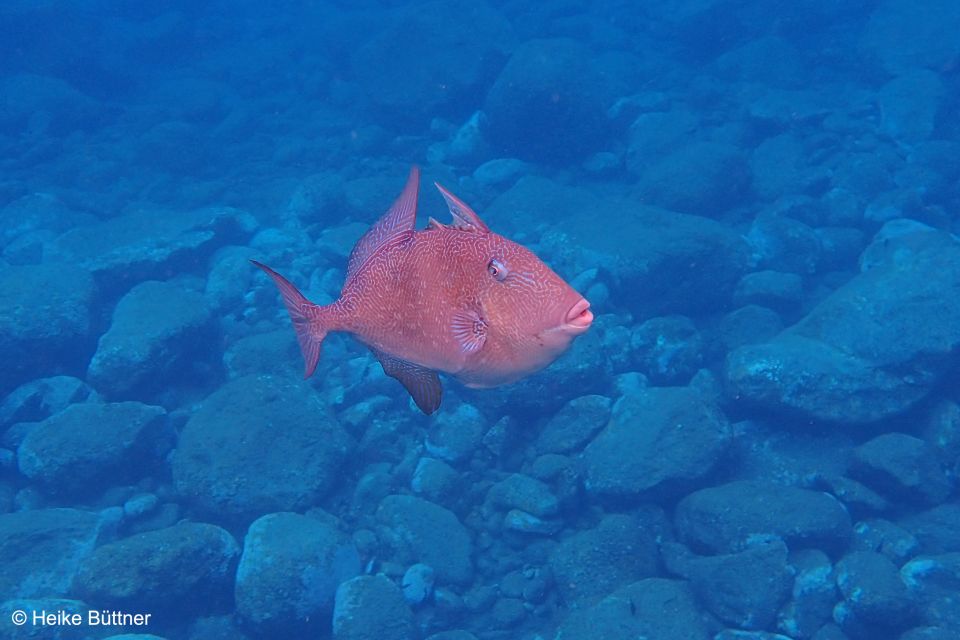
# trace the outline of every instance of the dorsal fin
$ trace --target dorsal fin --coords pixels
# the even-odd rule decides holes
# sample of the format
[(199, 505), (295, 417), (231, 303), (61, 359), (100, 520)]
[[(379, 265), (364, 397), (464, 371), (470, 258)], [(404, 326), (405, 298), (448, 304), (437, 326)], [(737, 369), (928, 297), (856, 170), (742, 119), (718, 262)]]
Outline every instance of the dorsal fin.
[(469, 206), (438, 183), (434, 183), (436, 187), (442, 195), (447, 205), (453, 220), (452, 227), (463, 230), (474, 231), (481, 233), (489, 233), (489, 228)]
[(390, 208), (358, 241), (351, 252), (348, 263), (346, 279), (348, 282), (372, 254), (389, 239), (400, 233), (413, 230), (415, 225), (420, 175), (420, 169), (416, 166), (412, 166), (405, 188)]

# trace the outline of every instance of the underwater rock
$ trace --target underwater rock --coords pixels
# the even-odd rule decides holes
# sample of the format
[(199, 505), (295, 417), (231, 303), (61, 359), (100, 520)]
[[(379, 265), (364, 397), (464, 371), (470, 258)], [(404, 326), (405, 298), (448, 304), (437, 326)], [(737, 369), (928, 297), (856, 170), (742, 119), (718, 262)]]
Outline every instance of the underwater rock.
[(29, 73), (17, 73), (4, 76), (0, 84), (0, 127), (6, 131), (25, 131), (42, 127), (47, 134), (57, 137), (64, 137), (71, 132), (87, 130), (98, 127), (107, 112), (105, 107), (61, 78)]
[(935, 449), (923, 440), (903, 433), (888, 433), (876, 437), (855, 449), (852, 473), (873, 488), (895, 501), (904, 501), (911, 504), (919, 503), (931, 506), (943, 502), (951, 493), (952, 487), (945, 471), (938, 461)]
[(931, 626), (933, 627), (917, 627), (906, 632), (899, 637), (899, 640), (953, 640), (957, 637), (958, 629), (955, 627), (951, 628), (949, 627)]
[(171, 275), (194, 270), (219, 248), (230, 244), (243, 244), (258, 224), (250, 214), (226, 206), (184, 212), (148, 211), (128, 214), (66, 231), (52, 242), (44, 254), (44, 261), (58, 263), (49, 268), (75, 273), (92, 274), (101, 292), (108, 298), (117, 298), (141, 281), (169, 279)]
[(244, 311), (246, 295), (252, 287), (254, 273), (248, 260), (257, 257), (256, 251), (250, 247), (228, 246), (217, 251), (211, 259), (204, 287), (203, 294), (209, 308), (221, 315), (240, 314)]
[(600, 395), (586, 395), (571, 400), (549, 419), (536, 440), (536, 448), (539, 453), (569, 453), (578, 451), (589, 442), (592, 437), (606, 425), (609, 419), (612, 403), (611, 399)]
[(957, 603), (956, 595), (960, 589), (960, 552), (947, 554), (916, 557), (900, 569), (900, 576), (918, 606), (919, 615), (923, 624), (951, 629), (954, 634), (960, 632), (960, 608)]
[(820, 240), (815, 230), (805, 223), (785, 216), (762, 212), (752, 224), (746, 236), (753, 253), (753, 259), (761, 269), (800, 274), (804, 275), (816, 272), (819, 264), (821, 251)]
[(466, 462), (480, 447), (482, 440), (487, 428), (487, 423), (480, 413), (474, 406), (467, 404), (461, 404), (452, 412), (442, 412), (435, 418), (428, 435), (425, 445), (427, 451), (434, 456), (455, 464)]
[[(688, 387), (663, 387), (645, 389), (639, 393), (622, 396), (615, 404), (609, 424), (584, 450), (582, 456), (585, 469), (585, 486), (589, 494), (601, 499), (618, 500), (634, 500), (654, 494), (674, 492), (709, 473), (729, 445), (730, 434), (727, 420), (717, 407), (696, 390)], [(635, 454), (639, 451), (645, 452), (641, 457)]]
[(0, 592), (8, 597), (25, 598), (66, 596), (69, 592), (75, 576), (81, 565), (92, 553), (105, 528), (98, 513), (65, 508), (23, 511), (0, 515), (0, 572)]
[(960, 243), (945, 233), (923, 230), (886, 240), (874, 266), (837, 289), (799, 322), (767, 343), (742, 347), (729, 355), (725, 372), (729, 397), (743, 400), (769, 410), (799, 413), (806, 418), (839, 423), (868, 423), (898, 414), (925, 397), (952, 365), (960, 346)]
[(747, 244), (741, 236), (724, 225), (706, 218), (665, 211), (627, 201), (597, 203), (605, 219), (618, 221), (616, 233), (596, 233), (596, 213), (564, 221), (564, 230), (571, 240), (585, 250), (597, 252), (599, 263), (617, 275), (617, 283), (611, 292), (640, 317), (676, 314), (692, 315), (730, 305), (730, 297), (739, 278), (746, 272), (749, 257)]
[[(820, 179), (818, 169), (812, 165), (811, 152), (807, 147), (808, 143), (796, 133), (790, 131), (767, 138), (758, 144), (750, 155), (751, 189), (762, 200), (769, 201), (785, 196), (808, 193), (813, 183)], [(765, 114), (761, 119), (767, 119), (772, 114)], [(764, 99), (770, 100), (766, 95)]]
[(242, 337), (229, 345), (223, 355), (223, 362), (228, 378), (233, 379), (256, 374), (270, 374), (282, 377), (290, 377), (302, 373), (302, 367), (300, 361), (299, 348), (294, 333), (287, 328), (271, 331)]
[(745, 155), (741, 150), (727, 143), (708, 141), (697, 141), (682, 146), (659, 158), (640, 175), (638, 182), (638, 199), (651, 205), (685, 213), (709, 217), (718, 217), (727, 208), (735, 204), (743, 194), (749, 182), (749, 169)]
[(633, 175), (640, 176), (652, 166), (658, 158), (663, 157), (691, 139), (701, 125), (698, 117), (693, 112), (680, 108), (664, 111), (652, 111), (639, 114), (631, 125), (628, 134), (628, 146), (626, 154), (626, 167)]
[(525, 160), (554, 164), (581, 159), (590, 153), (601, 149), (609, 134), (609, 122), (606, 117), (606, 110), (612, 102), (611, 87), (591, 51), (579, 42), (567, 39), (534, 39), (524, 43), (517, 48), (487, 94), (484, 110), (489, 121), (485, 134), (497, 152)]
[(899, 519), (898, 524), (916, 537), (920, 545), (920, 551), (926, 554), (940, 554), (952, 552), (960, 552), (960, 503), (952, 502)]
[(832, 564), (829, 557), (821, 551), (813, 549), (803, 549), (791, 554), (789, 560), (790, 565), (795, 575), (793, 582), (791, 598), (782, 609), (778, 617), (778, 628), (792, 638), (811, 638), (825, 624), (832, 620), (832, 612), (838, 596)]
[(420, 563), (412, 564), (405, 572), (401, 581), (401, 586), (404, 597), (411, 606), (415, 606), (421, 604), (432, 595), (435, 578), (435, 574), (432, 568), (427, 565)]
[(331, 523), (309, 515), (283, 512), (265, 515), (251, 524), (244, 539), (243, 552), (237, 569), (235, 589), (236, 611), (243, 621), (259, 635), (289, 637), (327, 629), (337, 588), (340, 583), (359, 574), (361, 570), (360, 557), (350, 538)]
[(770, 309), (756, 305), (747, 305), (725, 315), (720, 321), (715, 330), (717, 339), (725, 349), (732, 350), (744, 345), (767, 341), (782, 331), (783, 325), (780, 315)]
[(868, 519), (856, 523), (854, 530), (854, 537), (850, 548), (855, 551), (869, 551), (881, 553), (899, 566), (915, 555), (919, 549), (919, 542), (910, 532), (890, 521), (881, 519)]
[(514, 473), (491, 486), (486, 495), (487, 502), (496, 507), (504, 510), (517, 509), (539, 518), (555, 516), (558, 511), (558, 501), (548, 485), (532, 477), (518, 473)]
[(333, 614), (333, 640), (414, 640), (417, 636), (413, 615), (399, 587), (382, 575), (372, 576), (357, 576), (340, 584), (336, 591), (335, 604)]
[(562, 529), (563, 523), (557, 519), (542, 518), (518, 509), (511, 509), (505, 515), (503, 521), (503, 529), (525, 534), (545, 536), (552, 536)]
[(163, 408), (134, 402), (104, 404), (96, 403), (74, 404), (39, 423), (26, 434), (17, 451), (19, 469), (24, 476), (42, 485), (46, 491), (55, 494), (90, 494), (109, 486), (142, 477), (158, 465), (172, 445), (173, 434)]
[(475, 169), (471, 177), (482, 187), (501, 189), (512, 184), (518, 179), (524, 175), (531, 173), (531, 165), (515, 158), (498, 158), (485, 162)]
[(248, 522), (265, 513), (306, 508), (322, 499), (340, 481), (340, 470), (356, 443), (323, 408), (311, 386), (294, 378), (276, 376), (248, 376), (227, 383), (204, 400), (200, 408), (192, 414), (183, 429), (172, 462), (172, 475), (177, 492), (193, 506), (219, 520), (235, 522)]
[(793, 640), (793, 638), (776, 633), (761, 631), (747, 631), (735, 629), (725, 629), (714, 635), (713, 640)]
[(0, 315), (0, 353), (4, 354), (4, 365), (0, 370), (0, 394), (39, 376), (81, 369), (81, 362), (87, 355), (90, 341), (91, 315), (95, 292), (94, 281), (87, 272), (73, 265), (47, 265), (32, 266), (0, 266), (0, 307), (6, 311)]
[(659, 551), (657, 539), (669, 529), (664, 515), (658, 508), (643, 509), (636, 517), (623, 514), (608, 514), (593, 528), (581, 531), (563, 540), (550, 553), (549, 564), (559, 593), (564, 602), (571, 603), (609, 594), (616, 589), (639, 579), (657, 575)]
[(834, 619), (842, 628), (851, 630), (856, 636), (872, 629), (887, 632), (908, 627), (914, 616), (914, 603), (893, 562), (882, 554), (866, 551), (848, 553), (836, 564), (836, 582), (845, 599), (834, 608)]
[(0, 406), (0, 433), (5, 427), (18, 422), (39, 422), (64, 409), (71, 404), (86, 402), (99, 402), (99, 396), (85, 381), (69, 376), (53, 376), (55, 377), (37, 379), (20, 386), (5, 397)]
[(419, 460), (411, 479), (411, 490), (421, 495), (432, 502), (443, 504), (448, 500), (456, 499), (462, 476), (450, 465), (434, 458), (424, 457)]
[(477, 640), (476, 636), (468, 631), (460, 630), (453, 630), (449, 631), (445, 631), (428, 636), (425, 640)]
[(592, 606), (573, 612), (562, 622), (554, 640), (629, 640), (642, 637), (648, 640), (707, 640), (711, 637), (710, 628), (695, 596), (686, 582), (661, 578), (648, 578), (625, 586), (610, 594)]
[(229, 532), (211, 524), (183, 522), (174, 526), (139, 534), (100, 546), (83, 564), (74, 582), (76, 593), (93, 606), (118, 608), (130, 611), (163, 611), (180, 615), (186, 612), (210, 611), (229, 607), (234, 572), (239, 554), (239, 547)]
[(634, 328), (630, 336), (630, 351), (638, 371), (646, 375), (652, 386), (674, 386), (687, 384), (702, 364), (703, 343), (700, 334), (692, 321), (684, 316), (667, 316), (652, 318)]
[(212, 356), (211, 345), (216, 345), (215, 335), (216, 327), (210, 310), (201, 294), (174, 282), (147, 281), (133, 287), (117, 304), (109, 330), (100, 337), (96, 352), (89, 363), (88, 380), (109, 398), (116, 399), (142, 398), (147, 394), (168, 388), (189, 375), (191, 368)]
[(787, 562), (787, 548), (781, 540), (769, 540), (749, 547), (738, 553), (710, 556), (696, 556), (682, 545), (675, 543), (664, 545), (662, 551), (665, 564), (670, 572), (688, 579), (694, 591), (704, 603), (706, 608), (724, 622), (745, 629), (763, 630), (773, 626), (780, 606), (788, 599), (793, 583), (793, 573)]
[(469, 532), (451, 511), (421, 498), (405, 495), (391, 495), (382, 500), (376, 514), (378, 520), (385, 528), (381, 537), (396, 553), (394, 560), (403, 564), (411, 564), (418, 562), (431, 566), (436, 572), (438, 583), (468, 584), (473, 578), (473, 564), (472, 560), (473, 546)]
[(766, 270), (749, 273), (742, 278), (737, 285), (733, 298), (734, 304), (747, 306), (753, 304), (786, 313), (796, 310), (800, 305), (803, 293), (803, 280), (798, 274)]
[(789, 547), (819, 547), (829, 552), (846, 548), (852, 533), (850, 518), (843, 506), (829, 494), (794, 487), (754, 481), (735, 481), (730, 483), (695, 491), (679, 502), (675, 515), (675, 524), (679, 536), (695, 549), (703, 549), (717, 553), (731, 553), (745, 548), (758, 536), (770, 535), (782, 538)]
[[(55, 195), (47, 193), (30, 193), (10, 202), (0, 209), (0, 218), (6, 222), (0, 233), (0, 249), (4, 249), (5, 257), (9, 258), (9, 251), (16, 239), (41, 233), (45, 239), (52, 234), (59, 234), (73, 227), (94, 222), (95, 218), (87, 214), (81, 214), (74, 211)], [(31, 262), (38, 262), (41, 256), (37, 254)]]
[(884, 0), (874, 10), (863, 31), (860, 40), (860, 48), (867, 60), (876, 62), (887, 72), (896, 75), (922, 68), (938, 71), (955, 62), (960, 55), (960, 42), (952, 36), (960, 31), (960, 5), (950, 0), (928, 0), (924, 11), (916, 11), (916, 7), (908, 0)]
[(506, 629), (514, 627), (520, 624), (528, 614), (521, 599), (515, 598), (501, 597), (494, 603), (490, 617), (494, 626), (499, 629)]
[(353, 55), (351, 67), (360, 86), (376, 107), (389, 111), (392, 118), (421, 118), (424, 122), (437, 113), (456, 111), (472, 101), (491, 81), (499, 66), (503, 64), (512, 39), (510, 24), (489, 3), (478, 1), (428, 2), (400, 9), (382, 31), (362, 40), (364, 44)]
[(934, 131), (945, 88), (938, 74), (929, 70), (916, 70), (891, 80), (880, 89), (879, 99), (882, 118), (880, 125), (881, 131), (902, 144), (916, 144), (929, 138)]

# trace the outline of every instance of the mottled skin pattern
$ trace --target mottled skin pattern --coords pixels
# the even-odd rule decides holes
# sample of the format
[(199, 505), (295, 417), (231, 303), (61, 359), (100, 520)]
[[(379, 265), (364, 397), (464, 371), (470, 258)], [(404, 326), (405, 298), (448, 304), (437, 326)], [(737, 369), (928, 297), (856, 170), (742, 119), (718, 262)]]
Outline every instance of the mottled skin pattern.
[[(454, 376), (468, 386), (489, 387), (514, 381), (551, 363), (568, 345), (570, 338), (556, 335), (567, 311), (583, 298), (529, 250), (494, 233), (485, 234), (446, 227), (413, 232), (377, 252), (345, 287), (337, 305), (340, 309), (338, 328), (353, 333), (359, 340), (379, 350)], [(476, 313), (487, 326), (483, 347), (468, 354), (451, 331), (454, 313), (459, 310)], [(489, 273), (488, 265), (495, 258), (508, 270), (502, 282)]]
[(589, 303), (529, 250), (489, 230), (476, 213), (456, 197), (438, 185), (454, 221), (448, 226), (432, 220), (425, 230), (414, 231), (420, 172), (414, 167), (399, 199), (358, 242), (350, 257), (346, 282), (339, 299), (328, 307), (313, 304), (282, 276), (265, 265), (253, 261), (276, 282), (293, 322), (304, 357), (306, 377), (314, 373), (325, 336), (331, 331), (346, 331), (371, 348), (387, 374), (402, 382), (420, 409), (430, 414), (440, 406), (442, 391), (436, 372), (445, 372), (471, 387), (488, 387), (512, 382), (548, 365), (568, 347), (573, 338), (587, 330), (593, 319)]

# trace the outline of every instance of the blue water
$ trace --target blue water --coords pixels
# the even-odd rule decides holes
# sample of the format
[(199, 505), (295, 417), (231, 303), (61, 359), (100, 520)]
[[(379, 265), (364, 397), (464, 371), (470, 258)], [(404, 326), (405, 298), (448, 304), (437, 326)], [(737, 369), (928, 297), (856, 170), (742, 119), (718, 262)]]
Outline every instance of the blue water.
[[(574, 2), (138, 2), (10, 0), (0, 10), (0, 638), (145, 638), (530, 639), (935, 639), (960, 637), (960, 123), (960, 5), (949, 0), (762, 1)], [(548, 368), (503, 388), (473, 390), (442, 374), (443, 404), (426, 417), (362, 344), (343, 333), (326, 338), (316, 373), (306, 380), (292, 325), (274, 286), (249, 260), (271, 265), (318, 305), (338, 299), (353, 243), (389, 208), (413, 165), (423, 169), (417, 227), (451, 220), (435, 180), (466, 201), (492, 230), (529, 248), (591, 302), (594, 325)]]

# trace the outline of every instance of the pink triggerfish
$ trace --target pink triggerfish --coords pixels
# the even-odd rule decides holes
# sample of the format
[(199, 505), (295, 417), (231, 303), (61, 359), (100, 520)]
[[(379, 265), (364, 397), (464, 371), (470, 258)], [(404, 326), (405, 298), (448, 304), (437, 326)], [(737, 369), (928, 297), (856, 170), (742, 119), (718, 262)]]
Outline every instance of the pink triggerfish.
[(278, 286), (294, 326), (305, 361), (305, 378), (315, 371), (325, 336), (332, 331), (348, 332), (371, 349), (387, 375), (400, 381), (423, 412), (430, 414), (440, 406), (442, 392), (438, 372), (445, 373), (469, 387), (490, 387), (513, 382), (550, 364), (568, 348), (574, 338), (588, 330), (593, 319), (588, 301), (555, 273), (530, 250), (491, 231), (471, 208), (437, 183), (452, 216), (451, 224), (442, 224), (431, 218), (425, 229), (415, 230), (420, 173), (414, 166), (402, 193), (380, 220), (359, 239), (349, 258), (345, 282), (339, 299), (326, 306), (312, 304), (289, 281), (265, 265), (254, 261)]

